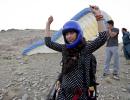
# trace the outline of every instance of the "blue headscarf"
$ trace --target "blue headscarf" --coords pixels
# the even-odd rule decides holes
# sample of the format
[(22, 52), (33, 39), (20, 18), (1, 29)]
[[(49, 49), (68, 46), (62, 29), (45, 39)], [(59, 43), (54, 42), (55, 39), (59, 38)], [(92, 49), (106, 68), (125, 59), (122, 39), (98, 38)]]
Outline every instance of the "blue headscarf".
[[(77, 24), (79, 23), (73, 20), (71, 20), (69, 21), (64, 24), (62, 32), (64, 37), (65, 43), (67, 48), (74, 48), (79, 44), (80, 44), (83, 38), (83, 32), (79, 24)], [(69, 31), (73, 31), (77, 33), (77, 37), (75, 41), (72, 43), (68, 43), (66, 40), (65, 36), (67, 32), (71, 32)]]

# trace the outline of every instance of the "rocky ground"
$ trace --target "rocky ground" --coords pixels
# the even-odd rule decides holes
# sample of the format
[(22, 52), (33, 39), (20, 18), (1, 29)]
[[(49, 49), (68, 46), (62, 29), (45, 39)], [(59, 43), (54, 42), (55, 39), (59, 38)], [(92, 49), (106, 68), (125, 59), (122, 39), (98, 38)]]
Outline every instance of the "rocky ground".
[[(8, 30), (2, 30), (0, 33), (0, 100), (46, 100), (46, 97), (57, 76), (60, 71), (60, 67), (61, 68), (59, 64), (61, 59), (61, 54), (57, 53), (51, 54), (37, 54), (29, 56), (22, 56), (21, 53), (23, 49), (34, 41), (36, 41), (43, 38), (43, 30), (33, 30), (29, 29), (23, 30), (10, 29)], [(94, 53), (96, 56), (98, 62), (97, 73), (97, 80), (100, 84), (98, 87), (98, 96), (99, 94), (98, 100), (130, 100), (130, 65), (126, 64), (126, 62), (124, 58), (123, 53), (121, 50), (121, 43), (120, 45), (119, 51), (120, 53), (120, 80), (116, 80), (112, 78), (112, 74), (108, 77), (103, 77), (102, 74), (104, 58), (104, 46)], [(113, 63), (111, 63), (111, 70), (112, 72), (112, 67)]]

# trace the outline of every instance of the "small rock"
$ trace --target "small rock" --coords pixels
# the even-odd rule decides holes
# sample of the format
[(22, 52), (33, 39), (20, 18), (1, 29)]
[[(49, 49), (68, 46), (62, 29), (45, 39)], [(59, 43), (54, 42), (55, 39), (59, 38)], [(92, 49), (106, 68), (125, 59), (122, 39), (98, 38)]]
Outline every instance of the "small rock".
[(31, 86), (36, 87), (38, 84), (38, 82), (36, 82)]
[(3, 94), (0, 94), (0, 100), (3, 100)]
[(20, 71), (16, 71), (15, 74), (15, 75), (19, 75), (19, 76), (24, 74), (24, 73)]
[(127, 89), (130, 94), (130, 86), (128, 86)]
[(21, 82), (25, 80), (27, 78), (24, 77), (22, 77), (17, 80), (20, 82)]
[(120, 96), (119, 95), (115, 98), (118, 100), (120, 100)]
[(9, 93), (8, 92), (8, 90), (3, 88), (1, 90), (3, 94)]
[(42, 96), (41, 99), (41, 100), (45, 100)]
[(23, 63), (25, 62), (20, 62), (21, 65), (25, 64)]
[(18, 100), (18, 97), (15, 97), (11, 100)]
[(37, 97), (34, 97), (34, 100), (38, 100)]
[(43, 82), (43, 79), (40, 79), (40, 82)]
[(28, 94), (24, 94), (22, 97), (22, 100), (28, 100)]
[(18, 60), (23, 59), (21, 58), (23, 57), (19, 56), (15, 58), (17, 59), (15, 60)]
[(107, 83), (112, 84), (110, 77), (106, 77), (105, 80)]
[(6, 86), (7, 89), (9, 87), (15, 84), (13, 83), (8, 83)]
[(126, 92), (127, 90), (128, 89), (122, 88), (122, 92)]
[(130, 82), (127, 83), (130, 84)]

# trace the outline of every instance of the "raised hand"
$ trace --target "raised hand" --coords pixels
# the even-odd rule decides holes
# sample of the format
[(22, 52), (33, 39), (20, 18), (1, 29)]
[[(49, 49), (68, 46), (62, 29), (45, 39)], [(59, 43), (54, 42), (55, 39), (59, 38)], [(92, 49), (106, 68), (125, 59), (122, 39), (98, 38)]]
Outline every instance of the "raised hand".
[(101, 15), (101, 12), (98, 6), (96, 6), (90, 5), (90, 7), (95, 16), (97, 16)]
[(94, 5), (90, 5), (90, 8), (96, 19), (98, 24), (98, 32), (102, 32), (108, 30), (106, 28), (106, 24), (104, 23), (104, 19), (101, 11), (98, 6), (94, 6), (96, 5), (92, 6)]
[(47, 23), (50, 25), (53, 21), (53, 16), (50, 16), (48, 19)]
[(60, 85), (61, 85), (60, 81), (57, 81), (56, 84), (56, 90), (59, 91), (60, 89)]
[(97, 21), (101, 20), (102, 18), (103, 20), (103, 16), (98, 6), (94, 6), (90, 5), (91, 10), (95, 16)]
[(48, 17), (48, 19), (46, 25), (44, 37), (51, 37), (50, 28), (50, 26), (53, 21), (53, 16), (52, 16)]

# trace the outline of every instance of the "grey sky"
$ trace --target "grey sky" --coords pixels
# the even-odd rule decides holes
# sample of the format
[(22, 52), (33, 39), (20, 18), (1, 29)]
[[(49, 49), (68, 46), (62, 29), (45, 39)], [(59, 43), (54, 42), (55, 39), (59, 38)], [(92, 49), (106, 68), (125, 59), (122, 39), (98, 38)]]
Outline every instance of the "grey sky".
[(130, 20), (130, 14), (128, 14), (130, 7), (130, 5), (129, 0), (0, 0), (0, 13), (1, 11), (0, 20), (0, 30), (3, 29), (8, 29), (12, 28), (21, 29), (31, 28), (36, 29), (44, 29), (46, 21), (48, 17), (48, 16), (53, 15), (54, 19), (54, 21), (51, 28), (54, 29), (60, 29), (63, 24), (84, 8), (89, 7), (89, 5), (96, 5), (109, 14), (115, 22), (115, 26), (121, 29), (123, 27), (130, 29), (130, 23), (129, 18)]

